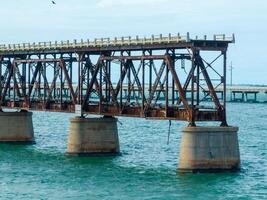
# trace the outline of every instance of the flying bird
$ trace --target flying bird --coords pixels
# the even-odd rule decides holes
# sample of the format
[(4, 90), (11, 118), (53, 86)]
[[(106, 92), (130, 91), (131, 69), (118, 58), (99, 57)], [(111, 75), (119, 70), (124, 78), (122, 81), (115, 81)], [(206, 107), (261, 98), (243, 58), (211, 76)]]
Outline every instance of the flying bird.
[(50, 1), (53, 3), (51, 4), (56, 4), (55, 1)]

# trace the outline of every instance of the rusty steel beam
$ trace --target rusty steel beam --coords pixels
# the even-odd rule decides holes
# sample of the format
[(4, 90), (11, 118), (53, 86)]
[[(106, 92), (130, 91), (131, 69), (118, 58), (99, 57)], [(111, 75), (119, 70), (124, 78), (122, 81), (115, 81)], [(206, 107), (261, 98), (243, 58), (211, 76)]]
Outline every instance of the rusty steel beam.
[(221, 105), (219, 101), (216, 93), (210, 78), (205, 66), (202, 59), (199, 55), (196, 55), (196, 59), (197, 63), (199, 66), (205, 79), (207, 83), (207, 85), (210, 91), (211, 96), (217, 108), (221, 109)]
[[(106, 47), (105, 50), (80, 48), (75, 52), (63, 50), (42, 52), (37, 51), (31, 52), (24, 52), (20, 55), (10, 54), (1, 55), (0, 86), (0, 102), (2, 107), (12, 107), (36, 110), (43, 110), (61, 112), (75, 112), (75, 105), (81, 105), (83, 114), (93, 114), (115, 116), (127, 116), (159, 119), (184, 120), (193, 125), (195, 121), (221, 121), (222, 125), (226, 125), (225, 96), (222, 103), (218, 98), (216, 92), (217, 85), (214, 83), (209, 70), (214, 70), (221, 80), (225, 91), (226, 87), (225, 80), (226, 53), (227, 45), (223, 43), (218, 43), (214, 46), (207, 47), (209, 41), (205, 44), (200, 41), (195, 41), (199, 44), (191, 43), (184, 46), (180, 43), (173, 48), (171, 43), (161, 47), (163, 51), (155, 51), (156, 47), (148, 48), (149, 44), (142, 48), (137, 47), (117, 48), (110, 50)], [(217, 60), (219, 56), (210, 63), (200, 56), (199, 50), (206, 47), (218, 51), (223, 50), (224, 61), (222, 65), (223, 75), (219, 74), (212, 64)], [(212, 99), (208, 107), (201, 102), (201, 88), (206, 88)], [(186, 60), (181, 67), (186, 67), (188, 74), (180, 71), (179, 64), (180, 60)], [(190, 92), (190, 96), (185, 95)], [(188, 53), (184, 53), (187, 49)]]
[(181, 100), (182, 101), (184, 106), (186, 110), (189, 110), (189, 107), (188, 102), (184, 94), (185, 94), (184, 90), (183, 89), (179, 79), (173, 65), (170, 60), (171, 60), (170, 56), (166, 56), (167, 65), (169, 69), (173, 76), (174, 81), (179, 93)]
[[(106, 115), (110, 115), (111, 113), (116, 116), (133, 117), (144, 117), (140, 114), (143, 108), (141, 106), (131, 107), (125, 107), (124, 112), (120, 112), (117, 106), (113, 105), (109, 105), (103, 104), (102, 107), (104, 108), (102, 112), (99, 113), (99, 103), (94, 105), (88, 105), (83, 113), (85, 114)], [(25, 107), (22, 101), (14, 103), (16, 104), (12, 105), (11, 106), (11, 102), (7, 102), (2, 108), (7, 108), (11, 107), (21, 109), (26, 109), (38, 111), (64, 112), (66, 113), (75, 112), (75, 108), (71, 101), (63, 107), (62, 107), (60, 103), (50, 103), (50, 109), (44, 108), (43, 102), (32, 102), (31, 108)], [(188, 111), (184, 109), (179, 109), (171, 107), (168, 107), (169, 113), (168, 117), (165, 116), (165, 108), (154, 108), (147, 114), (146, 118), (150, 119), (167, 120), (171, 120), (188, 121)], [(195, 112), (195, 121), (221, 121), (222, 119), (218, 112), (215, 110), (200, 110)]]
[(60, 65), (62, 70), (63, 70), (65, 77), (67, 81), (68, 88), (70, 89), (70, 93), (71, 95), (72, 101), (74, 105), (77, 104), (77, 100), (75, 95), (74, 90), (72, 86), (70, 78), (66, 68), (66, 63), (65, 65), (64, 59), (60, 59)]
[(102, 56), (101, 56), (98, 61), (96, 65), (96, 68), (93, 75), (92, 74), (92, 78), (89, 84), (89, 85), (86, 90), (86, 94), (82, 104), (82, 108), (85, 109), (88, 100), (92, 91), (92, 88), (95, 83), (96, 79), (97, 76), (103, 61), (102, 58)]

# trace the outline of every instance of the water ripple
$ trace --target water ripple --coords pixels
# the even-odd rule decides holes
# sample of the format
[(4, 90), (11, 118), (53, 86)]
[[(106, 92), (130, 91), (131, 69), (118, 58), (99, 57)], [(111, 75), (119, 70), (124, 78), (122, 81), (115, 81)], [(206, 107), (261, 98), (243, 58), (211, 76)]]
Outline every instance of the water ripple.
[(266, 136), (267, 132), (267, 104), (229, 104), (228, 112), (229, 124), (239, 126), (239, 140), (242, 163), (240, 173), (212, 174), (182, 174), (176, 175), (175, 171), (178, 163), (179, 145), (181, 138), (180, 129), (187, 124), (180, 122), (173, 122), (171, 127), (170, 144), (167, 146), (168, 122), (129, 118), (120, 118), (122, 125), (118, 125), (122, 156), (104, 158), (70, 157), (65, 156), (68, 126), (69, 118), (75, 116), (71, 114), (58, 113), (34, 112), (33, 119), (37, 144), (29, 146), (11, 145), (4, 144), (0, 145), (0, 199), (123, 199), (226, 199), (267, 199), (267, 164), (266, 160), (267, 148)]

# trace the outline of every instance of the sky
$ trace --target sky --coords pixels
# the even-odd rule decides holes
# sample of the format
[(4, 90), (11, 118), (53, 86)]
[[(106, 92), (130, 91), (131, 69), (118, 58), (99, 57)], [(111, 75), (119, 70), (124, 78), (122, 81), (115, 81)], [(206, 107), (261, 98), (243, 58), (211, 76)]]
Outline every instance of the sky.
[(56, 5), (52, 4), (50, 0), (0, 0), (1, 5), (0, 18), (1, 27), (0, 36), (0, 44), (30, 42), (38, 42), (59, 40), (90, 39), (105, 37), (136, 36), (136, 35), (149, 37), (152, 34), (173, 34), (190, 32), (190, 35), (207, 35), (211, 37), (214, 34), (223, 34), (230, 35), (235, 32), (236, 44), (230, 44), (228, 54), (228, 67), (232, 61), (233, 67), (233, 84), (263, 84), (267, 85), (267, 60), (265, 54), (267, 50), (267, 0), (257, 0), (253, 1), (249, 0), (182, 0), (54, 0)]

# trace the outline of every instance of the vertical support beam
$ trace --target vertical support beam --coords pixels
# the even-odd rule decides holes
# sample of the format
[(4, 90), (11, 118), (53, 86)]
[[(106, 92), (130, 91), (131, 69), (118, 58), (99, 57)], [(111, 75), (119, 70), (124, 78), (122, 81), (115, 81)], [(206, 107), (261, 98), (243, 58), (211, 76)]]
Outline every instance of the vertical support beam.
[(91, 71), (93, 71), (92, 67), (93, 68), (90, 58), (90, 56), (88, 53), (87, 58), (87, 62), (86, 60), (87, 63), (85, 65), (87, 69), (87, 82), (86, 87), (88, 88), (89, 87), (90, 79), (90, 75)]
[(254, 102), (257, 102), (257, 93), (255, 91), (254, 96)]
[(169, 90), (168, 86), (169, 84), (169, 69), (170, 68), (166, 67), (166, 76), (165, 91), (165, 117), (168, 117), (168, 113), (169, 99), (169, 94), (168, 96)]
[(185, 91), (184, 91), (179, 79), (173, 65), (172, 64), (171, 60), (170, 62), (170, 57), (168, 56), (166, 56), (165, 60), (168, 68), (169, 68), (170, 71), (172, 75), (175, 82), (176, 87), (178, 90), (180, 98), (183, 103), (185, 109), (189, 112), (190, 112), (188, 102), (185, 96)]
[(7, 68), (8, 72), (9, 70), (7, 78), (5, 82), (4, 88), (1, 101), (3, 102), (5, 99), (6, 95), (9, 89), (9, 93), (8, 95), (10, 99), (10, 83), (12, 76), (12, 70), (13, 72), (11, 65), (10, 61), (9, 63), (8, 61)]
[[(38, 73), (38, 97), (40, 100), (41, 96), (41, 71), (43, 66), (42, 64), (41, 68)], [(39, 53), (38, 58), (41, 59), (41, 55)]]
[(197, 74), (196, 78), (196, 82), (197, 88), (196, 87), (197, 92), (196, 101), (196, 105), (199, 106), (200, 102), (200, 69), (199, 65), (197, 65), (195, 66), (197, 70), (196, 74)]
[[(149, 62), (149, 94), (151, 92), (152, 88), (152, 73), (153, 61), (152, 58)], [(149, 53), (150, 56), (152, 56), (152, 50), (150, 50)]]
[[(7, 67), (8, 67), (10, 71), (8, 72), (11, 73), (11, 78), (12, 76), (12, 70), (13, 72), (11, 64), (11, 60), (9, 57), (9, 62), (7, 63), (9, 63)], [(7, 85), (8, 89), (8, 96), (10, 100), (11, 98), (11, 86), (12, 85)], [(8, 83), (10, 84), (10, 82)]]
[(97, 63), (91, 78), (90, 83), (86, 90), (86, 92), (82, 105), (82, 109), (85, 109), (87, 106), (87, 101), (88, 101), (91, 94), (93, 85), (94, 85), (97, 80), (97, 76), (99, 71), (100, 66), (103, 64), (103, 55), (100, 55), (100, 56)]
[(40, 62), (37, 62), (37, 63), (36, 67), (32, 76), (32, 78), (29, 85), (31, 86), (28, 88), (29, 92), (28, 90), (28, 95), (30, 98), (33, 89), (34, 87), (34, 85), (36, 81), (36, 79), (38, 75), (38, 73), (42, 65)]
[[(172, 89), (172, 97), (170, 98), (172, 98), (171, 102), (173, 106), (174, 105), (175, 99), (175, 85), (173, 77), (171, 79), (172, 83), (171, 81), (172, 87), (171, 85)], [(172, 64), (174, 68), (174, 70), (176, 70), (175, 67), (175, 49), (173, 49), (172, 60), (173, 63)]]
[[(71, 52), (70, 57), (69, 66), (70, 76), (69, 74), (70, 80), (70, 84), (73, 85), (72, 83), (73, 83), (72, 79), (73, 81), (73, 57)], [(74, 98), (73, 100), (71, 94), (70, 96), (70, 100), (74, 101)]]
[[(44, 79), (44, 98), (43, 101), (44, 99), (44, 103), (47, 96), (47, 92), (48, 82), (46, 81), (45, 80), (47, 80), (46, 75), (46, 62), (44, 62), (43, 65), (43, 71), (42, 69), (43, 73), (44, 78), (43, 76)], [(44, 59), (46, 59), (46, 53), (44, 56)]]
[[(107, 73), (108, 75), (107, 80), (110, 80), (111, 82), (111, 63), (109, 60), (107, 68)], [(111, 86), (109, 81), (107, 82), (108, 94), (108, 102), (110, 102), (111, 98)]]
[[(99, 92), (98, 90), (99, 96), (99, 113), (103, 112), (102, 111), (102, 92), (103, 80), (102, 76), (103, 72), (103, 67), (105, 67), (105, 63), (104, 61), (102, 66), (101, 64), (99, 71), (100, 70), (99, 74), (100, 78), (99, 76), (99, 83), (100, 81), (99, 86)], [(96, 89), (98, 89), (97, 87)]]
[(11, 66), (10, 66), (12, 70), (12, 74), (13, 84), (13, 107), (15, 105), (16, 95), (16, 91), (15, 93), (16, 87), (15, 81), (16, 79), (15, 68), (15, 64), (13, 64), (15, 63), (11, 64)]
[[(120, 65), (120, 114), (122, 111), (122, 94), (123, 80), (122, 75), (123, 71), (123, 67), (126, 61), (125, 60), (121, 60)], [(123, 56), (123, 52), (121, 52), (121, 56)]]
[(221, 52), (223, 53), (223, 106), (225, 111), (226, 103), (226, 70), (227, 66), (226, 68), (227, 62), (226, 51)]
[(22, 93), (26, 94), (27, 93), (26, 88), (26, 69), (27, 65), (28, 64), (24, 63), (22, 65), (22, 78), (21, 82), (22, 86), (21, 84), (22, 89)]
[[(53, 94), (55, 100), (56, 98), (56, 82), (54, 82), (52, 88), (54, 89)], [(54, 65), (54, 76), (52, 77), (56, 77), (56, 73), (57, 69), (56, 70), (57, 66), (57, 62), (55, 60)], [(56, 54), (53, 55), (54, 59), (56, 59)]]
[(81, 66), (80, 55), (78, 55), (78, 104), (81, 104)]
[(73, 56), (71, 52), (70, 57), (69, 65), (70, 75), (70, 82), (72, 85), (73, 75)]
[(110, 62), (109, 60), (106, 60), (104, 67), (105, 68), (105, 72), (108, 72), (104, 74), (106, 75), (103, 76), (105, 76), (104, 81), (105, 79), (105, 101), (108, 102), (108, 81), (106, 81), (107, 79), (108, 74), (109, 74), (108, 70), (108, 66)]
[(76, 101), (75, 93), (73, 89), (73, 86), (71, 82), (70, 77), (68, 73), (68, 72), (64, 59), (61, 59), (59, 64), (61, 68), (62, 71), (63, 69), (64, 76), (67, 83), (68, 88), (70, 92), (71, 100), (72, 98), (73, 105), (77, 104), (77, 99)]
[(30, 108), (31, 103), (30, 105), (31, 99), (31, 94), (30, 96), (29, 90), (31, 86), (31, 63), (28, 63), (28, 81), (26, 82), (28, 82), (27, 86), (28, 84), (27, 89), (28, 87), (28, 92), (27, 93), (29, 94), (28, 97), (28, 102), (27, 103)]
[(83, 76), (86, 69), (85, 68), (84, 58), (84, 54), (82, 54), (80, 60), (79, 58), (80, 62), (80, 98), (82, 103), (83, 101), (83, 91), (84, 85), (83, 87), (84, 81), (84, 76)]
[(191, 67), (193, 71), (192, 71), (191, 88), (191, 108), (190, 119), (189, 126), (196, 126), (195, 121), (195, 110), (194, 99), (195, 101), (194, 93), (195, 87), (194, 89), (195, 77), (195, 49), (191, 49), (192, 51), (191, 63)]
[[(2, 98), (2, 88), (3, 90), (2, 86), (3, 87), (2, 83), (4, 80), (2, 78), (2, 59), (4, 58), (0, 57), (0, 102)], [(0, 104), (0, 108), (1, 110), (1, 106)]]
[[(128, 96), (130, 95), (131, 85), (131, 72), (130, 67), (130, 63), (127, 59), (126, 66), (126, 70), (127, 70), (129, 71), (126, 71), (127, 75), (128, 84), (127, 91), (125, 91), (125, 101), (123, 105), (126, 105), (127, 103)], [(130, 55), (131, 57), (131, 51), (127, 51), (129, 57)]]
[[(145, 60), (142, 59), (141, 63), (142, 61), (142, 113), (143, 117), (145, 115), (144, 111), (145, 107), (144, 105), (145, 97)], [(144, 51), (143, 54), (144, 56)]]
[(213, 101), (215, 105), (217, 110), (221, 110), (222, 109), (216, 93), (210, 78), (205, 66), (201, 57), (199, 54), (195, 54), (195, 59), (200, 68), (204, 78), (206, 82), (209, 89), (210, 95), (211, 96)]
[(226, 114), (226, 100), (227, 96), (226, 91), (226, 85), (227, 81), (226, 77), (227, 71), (226, 73), (227, 67), (227, 59), (226, 50), (225, 50), (222, 52), (223, 56), (223, 75), (222, 79), (223, 83), (223, 101), (222, 120), (221, 126), (229, 126), (227, 125)]
[(60, 106), (62, 110), (63, 98), (63, 70), (61, 66), (60, 69)]
[[(16, 89), (18, 98), (19, 98), (19, 101), (22, 96), (24, 98), (25, 102), (27, 102), (27, 99), (25, 90), (24, 85), (25, 85), (24, 83), (24, 79), (20, 72), (19, 65), (14, 59), (12, 65), (13, 67), (13, 71), (14, 75), (13, 79), (14, 83), (14, 88)], [(17, 82), (16, 75), (17, 75), (18, 80)], [(21, 94), (22, 91), (22, 95)]]
[(131, 80), (131, 71), (129, 66), (128, 68), (127, 75), (128, 83), (128, 87), (127, 98), (125, 98), (127, 103), (130, 103), (131, 87), (131, 83), (132, 85)]

